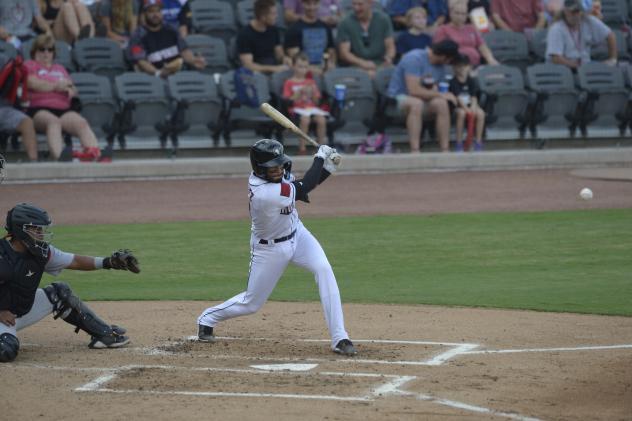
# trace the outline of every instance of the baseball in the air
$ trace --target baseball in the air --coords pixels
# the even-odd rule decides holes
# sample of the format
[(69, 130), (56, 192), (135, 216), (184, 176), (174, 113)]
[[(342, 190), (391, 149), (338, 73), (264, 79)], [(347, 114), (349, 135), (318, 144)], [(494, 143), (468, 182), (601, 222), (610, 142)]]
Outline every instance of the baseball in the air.
[(591, 200), (593, 197), (593, 193), (591, 189), (586, 187), (581, 190), (579, 194), (582, 199), (585, 200)]

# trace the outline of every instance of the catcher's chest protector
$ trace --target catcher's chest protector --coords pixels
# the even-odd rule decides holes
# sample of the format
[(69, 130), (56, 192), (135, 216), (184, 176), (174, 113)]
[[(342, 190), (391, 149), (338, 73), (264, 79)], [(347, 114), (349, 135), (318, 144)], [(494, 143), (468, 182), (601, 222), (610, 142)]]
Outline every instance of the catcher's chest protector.
[[(8, 272), (10, 277), (0, 288), (0, 294), (8, 294), (10, 297), (10, 310), (19, 317), (23, 316), (29, 312), (33, 305), (36, 291), (38, 287), (43, 274), (45, 265), (42, 261), (37, 259), (29, 253), (19, 253), (15, 252), (6, 239), (0, 241), (0, 255), (6, 265), (8, 261), (9, 266), (13, 270)], [(3, 302), (6, 297), (2, 297)]]

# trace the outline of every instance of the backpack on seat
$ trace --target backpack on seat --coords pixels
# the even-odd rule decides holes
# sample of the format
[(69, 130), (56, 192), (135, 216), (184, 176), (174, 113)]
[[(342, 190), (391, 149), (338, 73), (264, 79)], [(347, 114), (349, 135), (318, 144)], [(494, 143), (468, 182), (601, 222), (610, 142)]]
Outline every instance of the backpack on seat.
[(257, 92), (255, 75), (251, 70), (244, 67), (240, 67), (234, 71), (234, 82), (236, 98), (240, 105), (242, 105), (255, 108), (260, 106), (260, 103)]
[(356, 154), (387, 154), (392, 152), (392, 143), (389, 137), (384, 133), (373, 133), (375, 134), (368, 135), (366, 139), (359, 145), (356, 151)]
[[(0, 98), (12, 105), (13, 106), (20, 95), (22, 102), (26, 99), (27, 91), (27, 71), (25, 67), (23, 67), (23, 60), (21, 56), (16, 56), (16, 57), (8, 60), (0, 70)], [(19, 92), (19, 88), (21, 88), (21, 96)]]

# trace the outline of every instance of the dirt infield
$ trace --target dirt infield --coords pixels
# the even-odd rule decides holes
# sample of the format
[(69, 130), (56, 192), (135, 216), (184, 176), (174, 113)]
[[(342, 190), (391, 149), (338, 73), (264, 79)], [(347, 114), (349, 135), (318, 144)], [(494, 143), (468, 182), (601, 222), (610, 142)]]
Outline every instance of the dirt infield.
[[(425, 306), (345, 305), (346, 324), (361, 353), (351, 360), (331, 353), (319, 303), (269, 303), (256, 315), (227, 322), (217, 331), (222, 337), (213, 345), (188, 340), (195, 332), (195, 318), (210, 302), (99, 302), (90, 304), (106, 318), (127, 327), (134, 342), (127, 349), (89, 351), (85, 334), (76, 335), (66, 323), (49, 319), (19, 333), (23, 347), (16, 363), (0, 365), (0, 419), (80, 419), (84, 420), (197, 419), (417, 420), (422, 419), (583, 419), (632, 420), (632, 318)], [(432, 173), (408, 175), (338, 177), (312, 194), (313, 204), (299, 208), (303, 216), (484, 211), (632, 208), (632, 182), (578, 179), (566, 171), (520, 171), (479, 173)], [(0, 215), (18, 201), (33, 201), (50, 210), (57, 224), (247, 218), (245, 179), (0, 186)], [(576, 194), (586, 185), (596, 193), (593, 202), (580, 201)]]

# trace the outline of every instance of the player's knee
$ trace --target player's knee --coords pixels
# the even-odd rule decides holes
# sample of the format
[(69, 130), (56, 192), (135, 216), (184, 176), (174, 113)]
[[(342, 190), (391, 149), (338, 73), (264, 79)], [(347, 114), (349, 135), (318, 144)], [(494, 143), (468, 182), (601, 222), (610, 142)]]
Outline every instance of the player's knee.
[(333, 274), (333, 270), (329, 262), (327, 261), (321, 261), (311, 267), (313, 273), (319, 275), (326, 275)]
[(0, 362), (9, 362), (14, 361), (18, 354), (19, 346), (19, 341), (17, 337), (8, 333), (4, 333), (0, 335)]

